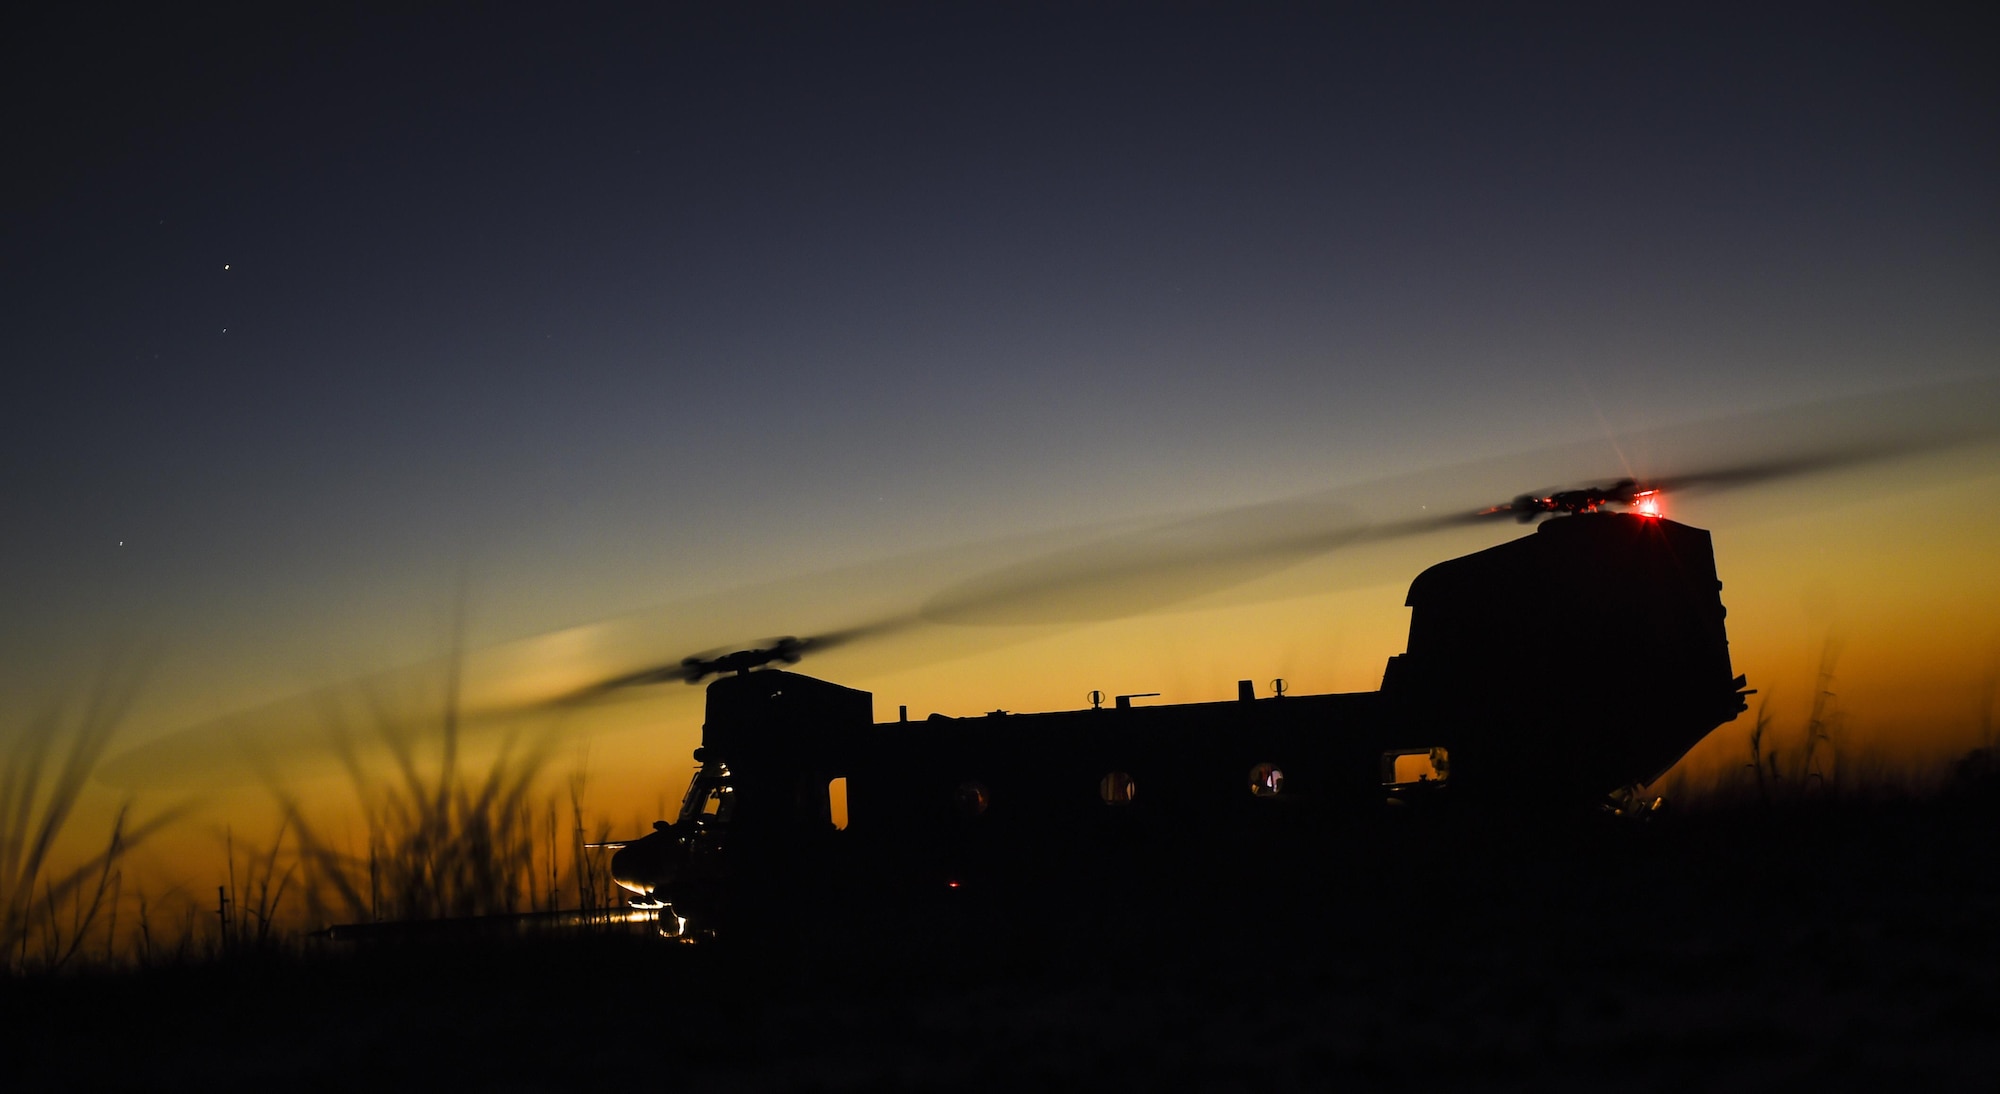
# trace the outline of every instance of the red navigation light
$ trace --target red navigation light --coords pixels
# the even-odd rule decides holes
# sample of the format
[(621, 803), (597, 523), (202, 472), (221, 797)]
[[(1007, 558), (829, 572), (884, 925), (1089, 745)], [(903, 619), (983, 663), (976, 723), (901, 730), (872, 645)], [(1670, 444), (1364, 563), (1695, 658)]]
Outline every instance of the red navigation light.
[(947, 883), (948, 887), (952, 889), (956, 889), (960, 888), (960, 882), (956, 880), (949, 880)]
[(1663, 515), (1658, 490), (1649, 490), (1634, 495), (1633, 510), (1640, 515), (1648, 517), (1658, 517)]

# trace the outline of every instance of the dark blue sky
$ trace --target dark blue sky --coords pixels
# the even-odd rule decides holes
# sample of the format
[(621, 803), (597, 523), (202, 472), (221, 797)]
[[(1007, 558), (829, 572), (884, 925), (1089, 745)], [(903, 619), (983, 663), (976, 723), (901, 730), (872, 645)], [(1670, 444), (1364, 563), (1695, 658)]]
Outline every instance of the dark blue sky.
[(1938, 13), (1812, 5), (1797, 11), (1399, 6), (1391, 10), (1158, 6), (695, 5), (635, 14), (454, 6), (416, 12), (59, 11), (8, 34), (13, 156), (4, 191), (8, 656), (35, 659), (129, 629), (297, 660), (318, 640), (363, 663), (471, 556), (496, 634), (518, 634), (778, 573), (1094, 519), (1246, 502), (1645, 425), (1994, 370), (2000, 344), (2000, 118), (1981, 34)]

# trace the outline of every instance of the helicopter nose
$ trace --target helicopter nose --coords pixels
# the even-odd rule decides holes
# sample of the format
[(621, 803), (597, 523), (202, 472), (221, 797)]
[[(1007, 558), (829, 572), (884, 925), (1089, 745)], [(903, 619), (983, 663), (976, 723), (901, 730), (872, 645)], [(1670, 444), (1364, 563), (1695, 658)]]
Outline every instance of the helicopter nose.
[(671, 884), (678, 871), (673, 851), (678, 840), (665, 832), (658, 832), (626, 844), (612, 855), (610, 865), (612, 880), (622, 888), (639, 896), (650, 896)]

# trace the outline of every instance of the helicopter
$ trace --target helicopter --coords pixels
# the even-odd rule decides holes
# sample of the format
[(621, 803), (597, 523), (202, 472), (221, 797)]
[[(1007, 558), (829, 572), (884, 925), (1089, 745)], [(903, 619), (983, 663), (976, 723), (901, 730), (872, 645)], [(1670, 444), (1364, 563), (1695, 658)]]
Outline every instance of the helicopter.
[[(675, 678), (711, 681), (697, 767), (677, 815), (640, 838), (612, 843), (611, 873), (634, 907), (658, 910), (662, 934), (683, 939), (827, 914), (827, 903), (918, 907), (940, 894), (970, 891), (1017, 904), (1088, 889), (1116, 861), (1125, 884), (1156, 873), (1133, 865), (1190, 856), (1227, 862), (1224, 846), (1309, 855), (1368, 815), (1392, 807), (1541, 820), (1600, 808), (1623, 815), (1648, 809), (1640, 791), (1713, 730), (1747, 708), (1747, 679), (1732, 670), (1710, 534), (1658, 515), (1660, 488), (1624, 481), (1534, 496), (1443, 520), (1551, 517), (1532, 534), (1426, 568), (1410, 586), (1408, 648), (1389, 659), (1378, 691), (1301, 696), (1274, 680), (1266, 697), (1244, 679), (1233, 702), (1139, 705), (1149, 695), (1092, 696), (1089, 709), (1040, 713), (875, 721), (871, 694), (787, 670), (812, 643), (795, 637), (721, 658), (686, 659)], [(1640, 703), (1602, 702), (1608, 683), (1641, 674), (1649, 682)], [(845, 792), (847, 826), (834, 827), (832, 795)]]
[[(1490, 490), (1496, 476), (1566, 474), (1601, 446), (1555, 448), (1200, 515), (977, 572), (912, 577), (914, 555), (894, 561), (899, 583), (937, 590), (919, 604), (863, 623), (655, 661), (657, 619), (707, 615), (713, 629), (730, 629), (744, 602), (740, 593), (638, 614), (631, 620), (471, 651), (463, 724), (567, 711), (672, 684), (707, 685), (701, 743), (680, 809), (646, 833), (599, 844), (634, 906), (676, 938), (778, 929), (831, 914), (926, 914), (941, 899), (1028, 914), (1060, 893), (1072, 909), (1123, 888), (1177, 901), (1165, 888), (1262, 884), (1261, 878), (1380, 844), (1385, 818), (1461, 818), (1474, 825), (1540, 826), (1588, 815), (1646, 816), (1654, 804), (1639, 789), (1745, 707), (1748, 682), (1732, 670), (1710, 534), (1664, 517), (1662, 498), (1758, 486), (1993, 441), (1997, 387), (1981, 381), (1735, 418), (1632, 437), (1648, 462), (1708, 469), (1519, 494), (1499, 505), (1433, 510), (1423, 504)], [(1011, 623), (1062, 624), (1153, 612), (1350, 546), (1537, 521), (1535, 532), (1429, 567), (1409, 585), (1410, 636), (1373, 691), (1308, 696), (1243, 680), (1234, 702), (1162, 704), (1149, 695), (1093, 696), (1087, 709), (877, 722), (872, 695), (790, 670), (819, 652), (923, 627), (905, 647), (962, 649)], [(238, 780), (309, 746), (328, 695), (321, 691), (149, 741), (106, 763), (98, 779), (129, 790), (189, 778)], [(576, 672), (575, 650), (621, 648), (612, 671)], [(815, 588), (803, 579), (756, 590), (767, 605), (787, 605)], [(846, 828), (834, 827), (834, 799), (844, 794)]]

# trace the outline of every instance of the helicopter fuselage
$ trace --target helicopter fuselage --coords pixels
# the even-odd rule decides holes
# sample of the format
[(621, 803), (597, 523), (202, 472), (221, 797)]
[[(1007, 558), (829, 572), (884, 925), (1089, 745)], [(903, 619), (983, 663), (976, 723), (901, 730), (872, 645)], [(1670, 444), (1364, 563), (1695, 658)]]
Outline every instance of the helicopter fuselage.
[[(1378, 692), (1258, 697), (1245, 680), (1235, 701), (1148, 705), (876, 723), (871, 694), (784, 670), (749, 671), (710, 683), (699, 767), (678, 818), (614, 856), (613, 876), (641, 900), (674, 908), (662, 921), (710, 928), (820, 914), (828, 904), (970, 889), (1031, 903), (1054, 891), (1073, 895), (1114, 876), (1122, 886), (1171, 879), (1190, 856), (1236, 858), (1252, 870), (1259, 855), (1310, 856), (1329, 834), (1387, 806), (1515, 817), (1561, 815), (1598, 807), (1607, 794), (1652, 781), (1708, 733), (1744, 709), (1743, 678), (1732, 674), (1709, 533), (1649, 515), (1590, 513), (1548, 521), (1534, 534), (1429, 568), (1412, 583), (1409, 648), (1390, 659)], [(847, 826), (835, 829), (832, 796), (845, 790)]]

